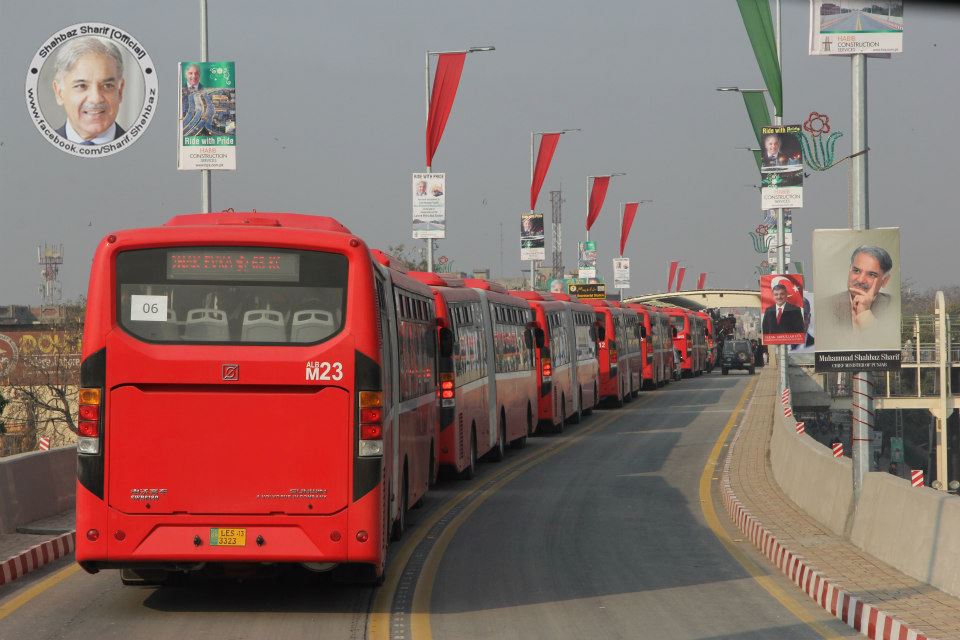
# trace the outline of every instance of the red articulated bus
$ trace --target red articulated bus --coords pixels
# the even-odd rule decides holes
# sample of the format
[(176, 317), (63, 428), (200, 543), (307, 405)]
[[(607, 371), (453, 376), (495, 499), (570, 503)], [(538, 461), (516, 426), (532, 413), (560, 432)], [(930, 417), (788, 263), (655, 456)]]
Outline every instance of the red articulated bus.
[(502, 285), (485, 280), (468, 278), (464, 283), (478, 292), (483, 302), (488, 344), (488, 368), (495, 373), (495, 381), (490, 398), (491, 424), (498, 424), (496, 443), (492, 452), (492, 460), (502, 460), (505, 443), (519, 449), (525, 445), (527, 436), (534, 434), (538, 400), (538, 369), (535, 362), (535, 324), (529, 303), (514, 296), (510, 296)]
[(704, 311), (700, 311), (695, 313), (702, 321), (705, 337), (705, 345), (707, 354), (706, 369), (709, 373), (715, 366), (718, 357), (712, 316)]
[(364, 242), (334, 219), (296, 214), (218, 213), (175, 216), (162, 227), (119, 231), (104, 238), (97, 247), (90, 278), (80, 371), (76, 559), (87, 572), (118, 568), (125, 583), (161, 582), (173, 572), (279, 563), (301, 563), (316, 571), (338, 568), (337, 576), (374, 582), (382, 581), (389, 533), (402, 534), (407, 508), (423, 497), (435, 470), (434, 443), (437, 432), (436, 325), (432, 291), (390, 264), (378, 264)]
[(689, 377), (701, 375), (706, 369), (706, 345), (702, 319), (697, 316), (695, 312), (680, 307), (667, 307), (664, 311), (669, 318), (671, 324), (673, 336), (673, 346), (679, 351), (681, 358), (681, 369), (682, 375)]
[(638, 313), (641, 331), (642, 372), (642, 388), (653, 389), (661, 386), (669, 382), (672, 376), (673, 366), (672, 341), (669, 321), (665, 315), (654, 308), (641, 304), (632, 303), (627, 305)]
[(635, 310), (623, 307), (619, 302), (602, 300), (588, 300), (587, 303), (594, 307), (597, 324), (603, 329), (602, 338), (598, 341), (599, 391), (601, 400), (610, 400), (617, 406), (622, 406), (624, 401), (628, 401), (637, 395), (641, 387), (642, 367), (639, 320)]
[(540, 427), (562, 433), (567, 419), (578, 423), (584, 413), (590, 413), (599, 401), (597, 381), (598, 369), (596, 330), (592, 308), (564, 294), (548, 294), (531, 291), (510, 291), (509, 295), (526, 300), (534, 313), (537, 333), (536, 367), (539, 374), (539, 405), (538, 416)]

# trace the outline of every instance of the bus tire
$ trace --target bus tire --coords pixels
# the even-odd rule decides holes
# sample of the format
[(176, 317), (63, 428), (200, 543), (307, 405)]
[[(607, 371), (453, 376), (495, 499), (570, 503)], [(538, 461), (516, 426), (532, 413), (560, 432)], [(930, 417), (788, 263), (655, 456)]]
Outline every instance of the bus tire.
[(729, 369), (726, 367), (722, 367), (721, 372), (722, 376), (723, 374), (724, 376), (729, 374)]
[(460, 478), (464, 480), (470, 480), (474, 478), (476, 474), (477, 460), (477, 455), (476, 432), (475, 424), (473, 424), (471, 428), (471, 439), (470, 460), (467, 467), (460, 473)]
[(490, 460), (494, 462), (499, 462), (503, 460), (505, 456), (506, 438), (506, 432), (504, 412), (502, 407), (498, 423), (498, 440), (488, 455)]
[(582, 386), (578, 391), (579, 404), (576, 411), (571, 418), (571, 422), (575, 424), (579, 424), (582, 420), (583, 416), (583, 403)]
[(755, 373), (755, 367), (753, 366), (752, 365), (749, 369), (749, 375), (754, 375)]
[(406, 527), (406, 520), (407, 502), (408, 480), (407, 465), (405, 460), (402, 487), (399, 503), (398, 514), (396, 519), (393, 524), (390, 537), (392, 541), (399, 541), (402, 537)]
[(558, 434), (562, 434), (565, 428), (565, 410), (566, 412), (565, 394), (561, 394), (561, 406), (559, 415), (560, 419), (559, 423), (554, 426), (554, 432)]

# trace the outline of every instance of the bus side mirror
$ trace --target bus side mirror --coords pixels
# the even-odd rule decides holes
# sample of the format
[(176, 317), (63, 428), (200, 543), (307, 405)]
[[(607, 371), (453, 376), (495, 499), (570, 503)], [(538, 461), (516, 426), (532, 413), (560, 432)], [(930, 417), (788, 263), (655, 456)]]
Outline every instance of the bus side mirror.
[(453, 356), (453, 332), (448, 328), (444, 327), (439, 330), (439, 352), (441, 357), (448, 358)]
[(676, 327), (672, 327), (672, 337), (675, 338), (677, 337), (678, 333), (678, 332)]
[(605, 326), (595, 325), (594, 324), (596, 336), (596, 340), (601, 341), (605, 341)]
[(524, 343), (527, 349), (532, 349), (533, 347), (534, 341), (532, 333), (534, 330), (528, 327), (524, 332)]
[(543, 330), (538, 327), (534, 329), (534, 336), (536, 347), (539, 349), (543, 349), (545, 344), (545, 336)]
[(640, 325), (637, 328), (637, 336), (642, 339), (644, 339), (647, 337), (647, 333), (645, 327), (646, 326)]

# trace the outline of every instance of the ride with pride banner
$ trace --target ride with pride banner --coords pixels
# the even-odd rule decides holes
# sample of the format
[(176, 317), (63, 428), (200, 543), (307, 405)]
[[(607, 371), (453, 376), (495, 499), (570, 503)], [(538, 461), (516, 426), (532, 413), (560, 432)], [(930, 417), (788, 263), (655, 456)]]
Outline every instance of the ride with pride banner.
[(179, 90), (180, 96), (178, 148), (178, 170), (236, 170), (236, 79), (234, 62), (188, 62), (179, 62)]

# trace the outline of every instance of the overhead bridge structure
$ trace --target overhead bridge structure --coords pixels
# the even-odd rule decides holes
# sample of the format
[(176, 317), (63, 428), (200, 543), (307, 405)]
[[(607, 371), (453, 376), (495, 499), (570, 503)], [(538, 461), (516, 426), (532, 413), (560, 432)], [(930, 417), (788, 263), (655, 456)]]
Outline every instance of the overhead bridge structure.
[(760, 290), (703, 289), (651, 294), (630, 298), (625, 298), (625, 302), (649, 304), (661, 306), (677, 306), (699, 311), (706, 308), (742, 307), (760, 309)]

